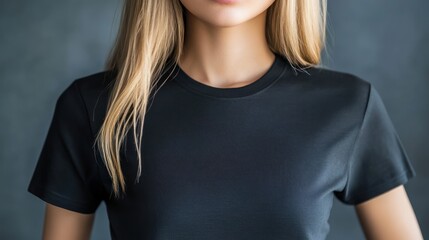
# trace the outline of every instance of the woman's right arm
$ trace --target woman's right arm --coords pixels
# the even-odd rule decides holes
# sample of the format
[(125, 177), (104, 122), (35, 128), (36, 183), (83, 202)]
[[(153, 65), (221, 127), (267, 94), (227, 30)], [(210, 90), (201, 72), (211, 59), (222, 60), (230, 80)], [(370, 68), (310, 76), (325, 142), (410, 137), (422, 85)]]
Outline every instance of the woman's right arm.
[(43, 231), (43, 240), (89, 240), (90, 238), (94, 217), (95, 214), (84, 214), (72, 211), (47, 203), (46, 204), (45, 213), (45, 217)]

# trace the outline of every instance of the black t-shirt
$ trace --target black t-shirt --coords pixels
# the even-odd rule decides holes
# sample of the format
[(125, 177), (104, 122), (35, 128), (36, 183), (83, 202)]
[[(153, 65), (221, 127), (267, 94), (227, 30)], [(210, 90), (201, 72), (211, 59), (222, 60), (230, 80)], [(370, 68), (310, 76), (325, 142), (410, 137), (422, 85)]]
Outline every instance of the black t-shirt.
[(142, 146), (142, 175), (139, 182), (135, 183), (138, 165), (131, 130), (127, 136), (121, 162), (127, 185), (127, 196), (118, 200), (113, 198), (110, 178), (97, 149), (93, 144), (106, 112), (107, 100), (115, 75), (112, 70), (101, 72), (75, 80), (65, 89), (57, 100), (52, 121), (28, 190), (45, 201), (76, 212), (94, 213), (102, 200), (106, 203), (112, 239), (148, 239), (153, 240), (226, 239), (325, 239), (330, 229), (328, 221), (334, 196), (345, 204), (354, 205), (372, 198), (406, 182), (416, 175), (377, 90), (367, 81), (355, 75), (320, 67), (313, 67), (300, 72), (293, 69), (286, 58), (276, 54), (276, 58), (270, 69), (256, 81), (243, 87), (219, 88), (203, 84), (193, 79), (177, 66), (153, 97), (144, 122)]

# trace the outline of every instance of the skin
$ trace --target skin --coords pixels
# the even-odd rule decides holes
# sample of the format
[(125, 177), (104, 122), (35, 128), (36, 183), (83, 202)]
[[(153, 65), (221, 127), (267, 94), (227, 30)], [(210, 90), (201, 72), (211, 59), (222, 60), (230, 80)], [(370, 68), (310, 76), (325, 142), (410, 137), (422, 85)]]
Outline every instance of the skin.
[[(180, 0), (184, 6), (187, 13), (184, 52), (178, 64), (189, 76), (198, 81), (209, 86), (221, 88), (228, 88), (244, 86), (258, 79), (266, 72), (273, 62), (275, 57), (269, 48), (265, 36), (266, 10), (275, 0), (249, 0), (231, 4), (219, 4), (211, 0)], [(355, 210), (367, 239), (374, 240), (396, 240), (423, 239), (417, 220), (403, 185), (401, 185), (387, 192), (355, 206)], [(65, 240), (89, 240), (95, 214), (82, 214), (47, 204), (46, 209), (43, 236), (44, 240), (60, 239)]]
[(265, 26), (266, 10), (275, 0), (246, 0), (248, 1), (232, 4), (219, 4), (211, 0), (180, 0), (186, 9), (186, 32), (184, 50), (178, 64), (189, 76), (205, 84), (213, 87), (224, 88), (239, 87), (249, 84), (262, 76), (269, 68), (273, 62), (275, 57), (269, 48), (265, 36)]
[(419, 225), (405, 189), (403, 185), (400, 185), (376, 197), (355, 206), (355, 210), (367, 240), (382, 240), (386, 239), (397, 240), (404, 240), (411, 239), (422, 240), (423, 238)]
[(52, 205), (47, 202), (45, 210), (45, 216), (43, 232), (43, 240), (55, 240), (59, 239), (66, 240), (89, 240), (94, 220), (94, 214), (84, 214), (72, 211)]

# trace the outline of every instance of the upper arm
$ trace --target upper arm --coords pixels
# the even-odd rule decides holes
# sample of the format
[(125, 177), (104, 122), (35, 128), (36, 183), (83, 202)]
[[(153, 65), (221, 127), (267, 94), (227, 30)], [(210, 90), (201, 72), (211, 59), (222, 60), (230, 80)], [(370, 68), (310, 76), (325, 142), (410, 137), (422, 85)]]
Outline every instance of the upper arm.
[(38, 160), (29, 184), (27, 188), (28, 191), (46, 202), (68, 210), (85, 214), (93, 214), (99, 206), (105, 195), (104, 187), (100, 177), (98, 166), (103, 163), (98, 162), (95, 141), (95, 136), (93, 133), (91, 121), (89, 117), (86, 105), (78, 87), (77, 81), (75, 81), (63, 91), (56, 102), (53, 116), (42, 148), (39, 155)]
[(403, 185), (400, 185), (384, 193), (359, 204), (355, 205), (355, 209), (364, 232), (367, 239), (374, 240), (382, 240), (386, 239), (393, 240), (405, 240), (412, 239), (419, 240), (423, 239), (418, 222), (414, 213), (413, 209)]
[(69, 210), (47, 203), (45, 210), (45, 216), (43, 232), (43, 240), (53, 240), (57, 239), (68, 240), (83, 240), (90, 239), (91, 232), (94, 218), (94, 214), (85, 214)]

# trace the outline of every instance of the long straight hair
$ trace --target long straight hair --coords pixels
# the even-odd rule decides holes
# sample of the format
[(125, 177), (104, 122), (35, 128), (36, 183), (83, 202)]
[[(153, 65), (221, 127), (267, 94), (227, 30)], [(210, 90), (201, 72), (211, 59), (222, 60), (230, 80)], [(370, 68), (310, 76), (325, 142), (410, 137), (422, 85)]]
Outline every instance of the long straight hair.
[[(111, 94), (108, 101), (106, 116), (98, 133), (95, 140), (111, 179), (113, 192), (116, 197), (125, 192), (126, 187), (124, 175), (121, 168), (120, 153), (121, 146), (128, 131), (132, 128), (138, 160), (138, 165), (136, 181), (140, 178), (142, 168), (141, 145), (144, 118), (148, 105), (150, 95), (155, 85), (162, 77), (161, 71), (167, 64), (169, 58), (177, 63), (182, 52), (185, 32), (184, 13), (184, 8), (179, 0), (125, 0), (122, 11), (118, 34), (106, 62), (106, 70), (115, 70), (116, 74)], [(266, 38), (271, 50), (287, 58), (292, 65), (301, 69), (321, 64), (321, 53), (325, 46), (325, 36), (327, 0), (277, 0), (267, 9), (266, 22)]]

